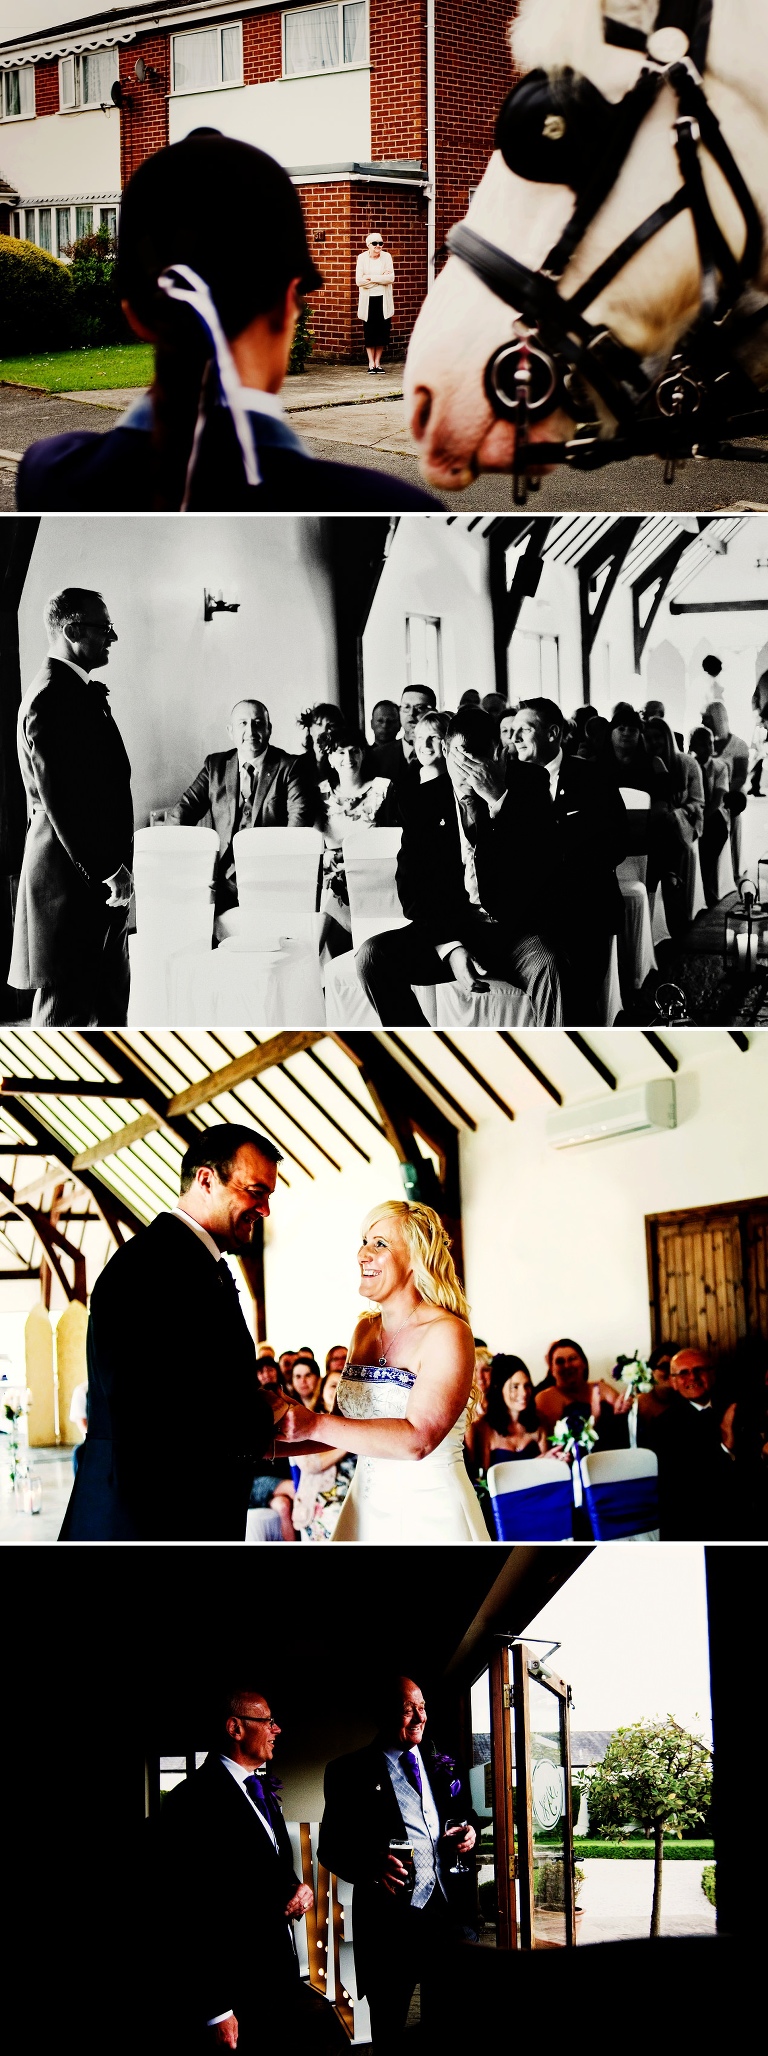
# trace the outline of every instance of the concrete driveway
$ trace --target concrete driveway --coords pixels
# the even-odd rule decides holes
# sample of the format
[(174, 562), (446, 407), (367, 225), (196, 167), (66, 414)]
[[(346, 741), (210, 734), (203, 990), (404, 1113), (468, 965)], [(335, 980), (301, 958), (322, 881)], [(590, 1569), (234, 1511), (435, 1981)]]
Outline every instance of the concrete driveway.
[[(585, 1874), (577, 1893), (577, 1903), (583, 1910), (576, 1939), (580, 1945), (648, 1936), (652, 1906), (654, 1866), (652, 1861), (624, 1859), (584, 1859), (581, 1866)], [(662, 1879), (662, 1935), (704, 1935), (716, 1932), (716, 1913), (701, 1889), (702, 1862), (686, 1859), (665, 1861)]]

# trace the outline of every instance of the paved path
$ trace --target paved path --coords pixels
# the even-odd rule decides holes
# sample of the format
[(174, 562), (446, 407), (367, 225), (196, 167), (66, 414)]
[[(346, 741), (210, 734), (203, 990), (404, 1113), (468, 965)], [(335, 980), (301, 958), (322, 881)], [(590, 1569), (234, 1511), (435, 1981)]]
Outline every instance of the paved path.
[[(331, 365), (311, 368), (307, 373), (287, 379), (283, 391), (284, 404), (313, 456), (368, 466), (413, 484), (423, 484), (402, 410), (402, 365), (393, 365), (372, 379), (364, 367)], [(737, 507), (768, 509), (768, 467), (748, 463), (690, 462), (666, 488), (659, 460), (637, 459), (590, 475), (560, 469), (544, 481), (529, 503), (532, 511), (704, 511)], [(13, 508), (13, 475), (19, 454), (41, 436), (84, 429), (105, 434), (135, 395), (136, 388), (52, 396), (20, 387), (0, 387), (0, 510)], [(512, 481), (504, 474), (485, 474), (470, 489), (444, 499), (452, 514), (507, 511), (512, 505)]]
[[(652, 1906), (654, 1865), (650, 1860), (612, 1859), (586, 1859), (580, 1864), (586, 1876), (577, 1893), (577, 1904), (584, 1910), (578, 1925), (579, 1945), (648, 1936)], [(716, 1913), (701, 1889), (702, 1862), (688, 1859), (672, 1859), (664, 1863), (662, 1889), (662, 1934), (667, 1935), (714, 1934), (716, 1927)]]

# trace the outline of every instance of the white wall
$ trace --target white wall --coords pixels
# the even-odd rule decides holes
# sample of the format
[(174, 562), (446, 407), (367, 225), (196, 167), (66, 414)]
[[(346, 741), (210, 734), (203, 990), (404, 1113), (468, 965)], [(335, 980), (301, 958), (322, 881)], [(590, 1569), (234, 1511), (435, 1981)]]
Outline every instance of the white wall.
[[(265, 150), (285, 166), (294, 167), (353, 161), (371, 161), (370, 74), (366, 69), (244, 86), (171, 97), (169, 104), (169, 141), (174, 144), (198, 126), (211, 126)], [(237, 195), (228, 196), (228, 205), (237, 205)]]
[(285, 1165), (292, 1186), (289, 1197), (278, 1184), (265, 1234), (266, 1299), (268, 1338), (278, 1351), (310, 1342), (320, 1362), (331, 1345), (349, 1341), (364, 1303), (358, 1294), (359, 1274), (356, 1260), (363, 1215), (387, 1198), (403, 1198), (403, 1189), (393, 1153), (372, 1127), (366, 1132), (365, 1146), (373, 1159), (369, 1167), (360, 1159), (342, 1173), (320, 1172), (313, 1184)]
[[(132, 763), (135, 822), (145, 825), (150, 808), (172, 804), (195, 775), (208, 752), (229, 747), (226, 726), (233, 701), (244, 696), (263, 698), (271, 711), (274, 743), (296, 753), (303, 743), (296, 717), (313, 700), (337, 700), (335, 633), (331, 581), (325, 564), (320, 524), (312, 518), (141, 517), (92, 520), (68, 516), (42, 520), (19, 613), (23, 686), (29, 685), (47, 652), (41, 612), (45, 598), (64, 585), (83, 584), (103, 591), (119, 636), (107, 671), (112, 706)], [(240, 602), (239, 612), (203, 622), (203, 587)]]
[(3, 175), (20, 193), (22, 204), (27, 197), (71, 199), (84, 195), (118, 195), (121, 189), (120, 168), (120, 120), (118, 108), (92, 109), (0, 123), (0, 145)]
[(750, 1054), (737, 1062), (724, 1036), (722, 1053), (707, 1056), (677, 1078), (678, 1129), (663, 1134), (556, 1153), (546, 1144), (544, 1110), (521, 1113), (513, 1126), (494, 1112), (461, 1140), (461, 1156), (467, 1284), (474, 1330), (494, 1348), (522, 1355), (536, 1381), (544, 1374), (543, 1356), (551, 1340), (563, 1333), (579, 1339), (597, 1373), (607, 1373), (619, 1353), (650, 1347), (645, 1214), (761, 1196), (768, 1192), (768, 1038), (753, 1036)]
[(363, 638), (363, 655), (366, 721), (369, 727), (372, 706), (382, 697), (398, 701), (407, 682), (405, 624), (407, 613), (438, 616), (442, 625), (443, 704), (450, 710), (456, 709), (462, 693), (472, 686), (482, 695), (495, 689), (492, 616), (488, 592), (486, 546), (467, 537), (461, 523), (447, 528), (441, 518), (407, 516), (401, 519), (379, 584)]

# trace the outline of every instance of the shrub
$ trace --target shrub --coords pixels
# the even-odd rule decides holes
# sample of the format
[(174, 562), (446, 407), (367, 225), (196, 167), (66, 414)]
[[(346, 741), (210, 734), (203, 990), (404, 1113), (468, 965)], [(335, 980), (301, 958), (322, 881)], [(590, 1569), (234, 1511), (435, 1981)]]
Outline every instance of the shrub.
[[(620, 1842), (607, 1842), (595, 1837), (577, 1838), (574, 1844), (575, 1854), (582, 1860), (598, 1858), (612, 1860), (641, 1859), (652, 1860), (654, 1856), (654, 1844), (650, 1839), (628, 1837)], [(714, 1845), (711, 1839), (664, 1840), (663, 1851), (665, 1860), (705, 1860), (713, 1856)]]
[(303, 372), (312, 353), (313, 341), (310, 323), (310, 309), (305, 301), (301, 307), (294, 334), (291, 349), (288, 369), (291, 374)]
[(131, 334), (122, 312), (117, 284), (117, 245), (104, 228), (84, 236), (73, 244), (70, 272), (72, 291), (72, 314), (71, 341), (82, 348), (127, 341)]
[(701, 1882), (702, 1889), (710, 1904), (716, 1908), (716, 1864), (710, 1864), (703, 1867)]
[(69, 268), (31, 243), (0, 234), (0, 357), (8, 357), (42, 349), (51, 350), (66, 346), (71, 332), (72, 284)]

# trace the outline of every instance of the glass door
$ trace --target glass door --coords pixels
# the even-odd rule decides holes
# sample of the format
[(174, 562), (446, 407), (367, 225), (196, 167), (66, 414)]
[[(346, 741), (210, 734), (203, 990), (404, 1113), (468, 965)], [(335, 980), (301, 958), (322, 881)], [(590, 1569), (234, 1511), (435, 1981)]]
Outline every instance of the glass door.
[(521, 1947), (572, 1947), (575, 1937), (572, 1789), (570, 1753), (569, 1702), (568, 1686), (544, 1668), (524, 1642), (512, 1646), (512, 1685), (509, 1724), (514, 1733), (515, 1819), (515, 1864), (519, 1894), (519, 1939)]

